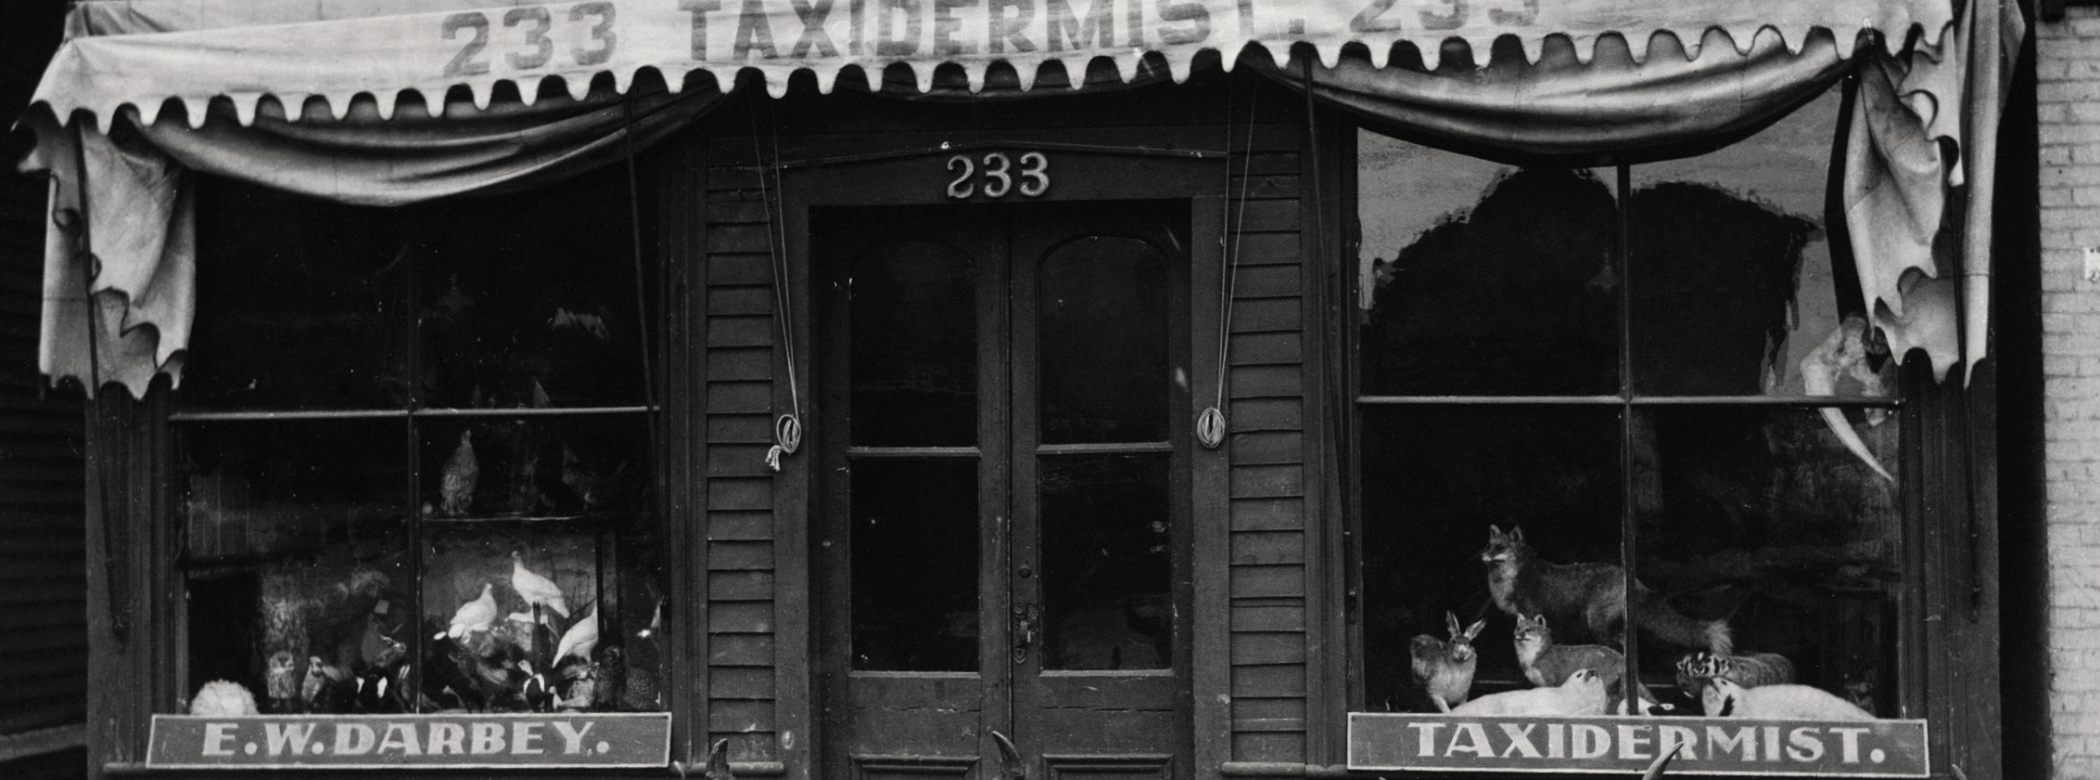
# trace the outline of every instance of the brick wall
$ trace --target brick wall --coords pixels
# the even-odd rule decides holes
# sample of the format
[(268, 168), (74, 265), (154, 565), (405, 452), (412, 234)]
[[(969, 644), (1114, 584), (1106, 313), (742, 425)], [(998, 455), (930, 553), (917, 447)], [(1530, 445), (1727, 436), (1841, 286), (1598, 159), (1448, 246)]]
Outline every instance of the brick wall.
[(2081, 247), (2100, 247), (2100, 7), (2069, 7), (2064, 20), (2037, 24), (2037, 55), (2045, 395), (2047, 503), (2050, 567), (2050, 659), (2054, 674), (2049, 692), (2057, 778), (2100, 778), (2100, 283), (2084, 280)]

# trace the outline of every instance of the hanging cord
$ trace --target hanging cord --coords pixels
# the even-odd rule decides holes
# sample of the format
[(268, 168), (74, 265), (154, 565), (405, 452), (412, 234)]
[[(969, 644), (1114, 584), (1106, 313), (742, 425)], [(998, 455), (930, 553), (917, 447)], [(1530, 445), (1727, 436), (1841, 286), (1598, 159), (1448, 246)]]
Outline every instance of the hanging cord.
[(647, 305), (645, 265), (642, 246), (643, 241), (634, 142), (634, 120), (631, 103), (623, 94), (620, 100), (623, 116), (623, 140), (634, 283), (643, 396), (649, 422), (646, 426), (652, 465), (652, 488), (662, 497), (663, 452), (659, 429), (660, 409), (657, 400), (651, 348), (649, 310)]
[[(94, 396), (103, 388), (99, 371), (99, 314), (92, 283), (99, 274), (99, 261), (92, 250), (89, 212), (90, 196), (87, 185), (86, 140), (84, 127), (75, 124), (75, 156), (78, 209), (57, 209), (53, 218), (60, 230), (67, 235), (74, 259), (82, 265), (82, 292), (88, 343), (90, 384), (87, 403), (92, 410), (99, 405)], [(129, 586), (128, 565), (121, 565), (127, 557), (119, 545), (117, 529), (113, 526), (107, 470), (109, 447), (100, 445), (104, 437), (97, 435), (98, 445), (91, 450), (94, 460), (93, 474), (98, 502), (96, 519), (101, 527), (103, 564), (106, 583), (111, 632), (119, 650), (126, 646), (131, 620), (128, 594)]]
[(1223, 410), (1229, 377), (1231, 332), (1248, 187), (1251, 174), (1254, 135), (1259, 95), (1258, 90), (1251, 96), (1237, 205), (1237, 214), (1233, 213), (1231, 156), (1233, 92), (1228, 82), (1228, 100), (1225, 118), (1226, 187), (1229, 239), (1226, 246), (1225, 271), (1221, 278), (1220, 321), (1214, 403), (1199, 415), (1196, 428), (1198, 441), (1207, 448), (1214, 449), (1222, 445), (1229, 430), (1229, 421)]
[(777, 175), (779, 155), (777, 114), (770, 119), (774, 164), (766, 164), (761, 146), (755, 108), (750, 114), (753, 148), (760, 179), (762, 202), (765, 208), (768, 251), (774, 277), (775, 311), (786, 361), (792, 411), (776, 418), (774, 425), (774, 443), (765, 456), (766, 465), (775, 472), (781, 471), (781, 459), (798, 451), (803, 435), (797, 366), (798, 358), (792, 331), (791, 298), (788, 287), (790, 271), (784, 251), (785, 233), (783, 208), (774, 199), (777, 182), (768, 183), (768, 178)]

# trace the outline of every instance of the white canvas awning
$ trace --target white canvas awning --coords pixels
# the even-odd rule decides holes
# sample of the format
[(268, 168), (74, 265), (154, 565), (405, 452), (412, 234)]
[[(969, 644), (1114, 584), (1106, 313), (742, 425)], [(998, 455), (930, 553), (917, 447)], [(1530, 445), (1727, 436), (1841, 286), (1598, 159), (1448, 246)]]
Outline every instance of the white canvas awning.
[(131, 105), (151, 124), (168, 98), (182, 102), (192, 123), (202, 123), (209, 100), (227, 98), (245, 125), (264, 96), (274, 97), (295, 120), (314, 96), (339, 116), (359, 93), (371, 94), (385, 117), (410, 89), (435, 110), (449, 87), (465, 84), (484, 107), (498, 81), (513, 81), (529, 102), (544, 79), (558, 78), (580, 99), (598, 74), (609, 74), (623, 93), (640, 69), (654, 68), (674, 92), (691, 72), (706, 71), (726, 87), (743, 68), (757, 69), (777, 96), (795, 70), (810, 69), (824, 92), (849, 65), (874, 73), (899, 62), (911, 67), (924, 91), (940, 63), (958, 63), (975, 86), (994, 62), (1009, 62), (1026, 88), (1046, 61), (1077, 72), (1095, 57), (1109, 57), (1127, 79), (1143, 55), (1156, 51), (1178, 79), (1206, 48), (1233, 55), (1252, 43), (1280, 53), (1296, 43), (1310, 43), (1329, 66), (1351, 42), (1366, 46), (1373, 66), (1383, 66), (1394, 43), (1414, 43), (1427, 70), (1437, 69), (1445, 40), (1462, 40), (1483, 54), (1498, 37), (1513, 36), (1536, 62), (1549, 37), (1565, 37), (1583, 62), (1605, 36), (1622, 37), (1638, 62), (1658, 35), (1674, 37), (1683, 56), (1697, 57), (1710, 29), (1723, 31), (1739, 53), (1748, 52), (1760, 35), (1775, 35), (1797, 53), (1816, 28), (1833, 33), (1840, 57), (1849, 57), (1861, 31), (1876, 30), (1892, 53), (1915, 31), (1935, 43), (1955, 20), (1950, 0), (1134, 0), (594, 0), (542, 3), (519, 0), (329, 0), (259, 3), (246, 0), (91, 0), (76, 11), (73, 36), (58, 53), (34, 97), (63, 118), (85, 109), (106, 124), (120, 106)]
[[(938, 68), (959, 68), (970, 92), (997, 80), (1026, 91), (1044, 80), (1075, 89), (1098, 58), (1114, 63), (1119, 78), (1184, 76), (1209, 51), (1225, 69), (1250, 62), (1381, 129), (1401, 129), (1460, 150), (1527, 161), (1629, 160), (1681, 153), (1760, 128), (1847, 72), (1867, 72), (1852, 128), (1844, 207), (1872, 316), (1898, 347), (1923, 346), (1941, 371), (1983, 355), (1989, 267), (1990, 158), (2008, 63), (2024, 34), (2016, 6), (2004, 0), (1865, 0), (649, 0), (300, 0), (89, 0), (74, 7), (66, 41), (42, 78), (29, 112), (40, 146), (24, 167), (52, 173), (54, 218), (48, 233), (41, 368), (49, 377), (120, 383), (138, 395), (159, 372), (178, 376), (194, 306), (189, 170), (350, 202), (395, 205), (472, 190), (533, 185), (604, 163), (697, 119), (749, 69), (777, 96), (802, 69), (826, 92), (851, 67), (874, 84), (906, 67), (924, 92)], [(1949, 188), (1968, 185), (1964, 258), (1944, 262), (1931, 254)], [(82, 262), (59, 219), (66, 210), (86, 214), (94, 264)], [(1491, 62), (1489, 52), (1514, 41), (1525, 62)], [(1289, 52), (1309, 46), (1320, 62), (1281, 64)]]

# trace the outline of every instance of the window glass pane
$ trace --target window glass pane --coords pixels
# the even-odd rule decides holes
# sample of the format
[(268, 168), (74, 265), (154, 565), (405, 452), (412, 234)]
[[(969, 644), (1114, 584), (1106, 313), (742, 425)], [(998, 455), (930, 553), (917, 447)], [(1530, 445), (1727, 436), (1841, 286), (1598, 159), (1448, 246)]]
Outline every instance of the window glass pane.
[[(1898, 489), (1840, 443), (1830, 420), (1816, 410), (1702, 406), (1645, 409), (1639, 412), (1634, 466), (1641, 579), (1659, 599), (1641, 612), (1644, 624), (1727, 622), (1739, 673), (1756, 682), (1791, 682), (1813, 686), (1884, 718), (1898, 715), (1896, 641), (1904, 549)], [(1875, 460), (1893, 471), (1900, 448), (1897, 420), (1853, 410), (1838, 416)], [(1646, 636), (1640, 659), (1644, 678), (1660, 693), (1679, 686), (1680, 664), (1702, 648)], [(1698, 712), (1699, 677), (1712, 669), (1694, 658), (1681, 702)]]
[[(1361, 408), (1365, 697), (1371, 711), (1436, 712), (1430, 692), (1471, 697), (1532, 686), (1515, 650), (1516, 611), (1541, 615), (1560, 644), (1616, 643), (1614, 623), (1624, 607), (1616, 581), (1620, 556), (1620, 424), (1617, 406), (1532, 407), (1373, 406)], [(1470, 665), (1450, 648), (1454, 618), (1463, 628), (1485, 621), (1469, 643), (1477, 655)], [(1507, 575), (1529, 573), (1514, 587)]]
[(1517, 169), (1360, 132), (1359, 215), (1364, 232), (1359, 303), (1365, 310), (1361, 344), (1362, 392), (1374, 395), (1469, 395), (1610, 394), (1618, 391), (1616, 281), (1610, 269), (1617, 227), (1611, 172)]
[(394, 409), (406, 405), (412, 383), (407, 375), (408, 319), (404, 311), (409, 271), (401, 221), (396, 212), (326, 203), (208, 177), (198, 191), (197, 319), (183, 372), (184, 405), (200, 409)]
[(1833, 269), (1830, 243), (1823, 230), (1829, 153), (1841, 96), (1835, 89), (1749, 139), (1707, 155), (1633, 167), (1630, 211), (1635, 385), (1643, 394), (1887, 396), (1894, 392), (1894, 368), (1885, 343), (1869, 329), (1857, 308), (1846, 322), (1836, 292), (1839, 283), (1856, 288), (1856, 273)]
[(854, 261), (851, 278), (852, 441), (862, 446), (968, 446), (976, 443), (977, 405), (976, 307), (972, 262), (960, 249), (927, 241), (903, 241), (877, 247)]
[(282, 424), (233, 423), (183, 426), (177, 436), (177, 477), (181, 492), (181, 565), (187, 579), (188, 694), (211, 680), (228, 680), (246, 687), (263, 713), (402, 711), (408, 700), (399, 696), (358, 695), (360, 678), (371, 692), (382, 678), (394, 689), (409, 659), (416, 626), (414, 583), (408, 575), (407, 476), (401, 465), (406, 423), (361, 421)]
[(1131, 237), (1093, 236), (1066, 243), (1052, 250), (1039, 266), (1038, 315), (1038, 363), (1042, 441), (1049, 444), (1160, 441), (1167, 439), (1170, 382), (1167, 349), (1167, 269), (1165, 257), (1149, 243)]
[(426, 709), (491, 711), (650, 710), (662, 707), (661, 559), (648, 506), (646, 434), (639, 416), (573, 421), (472, 420), (425, 424), (423, 431), (425, 546), (423, 581)]
[(1158, 669), (1171, 667), (1174, 628), (1172, 592), (1174, 544), (1168, 494), (1169, 455), (1163, 453), (1136, 455), (1095, 455), (1048, 457), (1040, 459), (1041, 565), (1045, 638), (1043, 669)]
[(423, 350), (420, 361), (427, 406), (445, 408), (497, 408), (637, 405), (643, 402), (640, 318), (637, 292), (625, 175), (617, 168), (558, 187), (505, 197), (452, 199), (417, 209), (418, 306)]
[(973, 458), (941, 459), (862, 459), (852, 462), (852, 530), (849, 542), (852, 598), (852, 665), (855, 670), (910, 671), (974, 671), (978, 669), (979, 623), (979, 521), (977, 460)]

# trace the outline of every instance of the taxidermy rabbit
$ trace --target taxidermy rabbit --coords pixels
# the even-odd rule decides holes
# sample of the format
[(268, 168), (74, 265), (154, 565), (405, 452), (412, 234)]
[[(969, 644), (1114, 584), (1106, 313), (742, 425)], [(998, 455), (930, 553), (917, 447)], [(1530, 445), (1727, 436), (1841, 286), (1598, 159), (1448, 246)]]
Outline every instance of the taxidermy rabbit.
[(1427, 692), (1440, 711), (1447, 712), (1467, 699), (1477, 663), (1477, 655), (1471, 643), (1485, 625), (1485, 620), (1478, 621), (1461, 631), (1456, 615), (1447, 611), (1447, 628), (1452, 638), (1447, 642), (1426, 634), (1412, 638), (1410, 650), (1412, 668), (1415, 679)]
[[(1618, 712), (1622, 704), (1617, 688), (1624, 673), (1624, 657), (1617, 651), (1601, 645), (1556, 645), (1545, 617), (1542, 613), (1534, 618), (1518, 617), (1514, 638), (1515, 652), (1527, 679), (1536, 686), (1553, 687), (1562, 684), (1576, 671), (1586, 669), (1596, 674), (1607, 691), (1607, 711)], [(1639, 697), (1646, 711), (1668, 710), (1669, 706), (1658, 704), (1645, 686), (1637, 684)]]
[(1455, 707), (1451, 714), (1474, 716), (1503, 715), (1534, 716), (1593, 716), (1605, 714), (1605, 689), (1596, 674), (1586, 669), (1579, 669), (1569, 676), (1567, 681), (1558, 687), (1529, 689), (1491, 694)]
[(1791, 683), (1795, 681), (1793, 664), (1783, 656), (1773, 653), (1753, 653), (1731, 656), (1718, 656), (1702, 651), (1685, 655), (1677, 664), (1677, 685), (1687, 697), (1696, 698), (1700, 696), (1707, 680), (1714, 678), (1728, 679), (1747, 689), (1768, 685)]
[[(1624, 573), (1619, 567), (1600, 563), (1557, 564), (1539, 560), (1535, 549), (1525, 542), (1520, 528), (1513, 528), (1507, 534), (1491, 525), (1489, 545), (1481, 552), (1481, 559), (1487, 566), (1489, 591), (1497, 607), (1512, 615), (1564, 614), (1581, 616), (1591, 635), (1609, 641), (1616, 637), (1615, 627), (1624, 622), (1627, 597)], [(1641, 629), (1665, 641), (1688, 647), (1703, 647), (1718, 655), (1728, 655), (1732, 650), (1732, 635), (1726, 620), (1700, 621), (1681, 614), (1649, 590), (1638, 585), (1632, 595), (1641, 615)]]
[(1709, 680), (1702, 694), (1702, 705), (1707, 716), (1780, 720), (1831, 720), (1854, 721), (1875, 719), (1870, 713), (1839, 697), (1811, 686), (1792, 684), (1777, 684), (1748, 689), (1728, 679), (1716, 677)]

